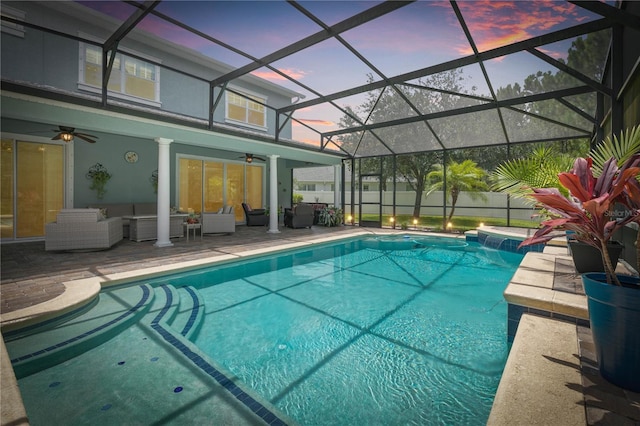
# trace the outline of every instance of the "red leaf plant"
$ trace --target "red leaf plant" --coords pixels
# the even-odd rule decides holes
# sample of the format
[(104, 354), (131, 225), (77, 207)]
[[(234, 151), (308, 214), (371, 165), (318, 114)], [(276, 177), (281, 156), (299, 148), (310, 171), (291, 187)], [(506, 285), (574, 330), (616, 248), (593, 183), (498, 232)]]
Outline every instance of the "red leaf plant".
[[(615, 231), (632, 222), (640, 223), (640, 184), (637, 179), (640, 174), (640, 154), (635, 154), (618, 169), (615, 158), (611, 157), (604, 165), (601, 175), (597, 178), (593, 176), (591, 158), (576, 158), (572, 172), (559, 173), (559, 182), (570, 191), (569, 197), (565, 197), (555, 188), (533, 189), (534, 193), (530, 195), (549, 213), (550, 219), (543, 221), (535, 234), (521, 243), (520, 247), (546, 242), (559, 235), (551, 232), (555, 230), (575, 231), (574, 239), (600, 249), (608, 284), (621, 285), (615, 274), (615, 267), (610, 260), (607, 245)], [(622, 212), (613, 210), (615, 203), (624, 206), (626, 210)]]

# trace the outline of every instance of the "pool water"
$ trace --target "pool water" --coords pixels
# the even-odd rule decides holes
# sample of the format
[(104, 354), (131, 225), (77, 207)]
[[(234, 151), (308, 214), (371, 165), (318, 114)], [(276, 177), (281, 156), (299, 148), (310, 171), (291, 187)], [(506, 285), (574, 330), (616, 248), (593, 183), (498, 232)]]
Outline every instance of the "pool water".
[[(118, 306), (118, 313), (101, 313), (96, 317), (121, 316), (141, 305), (146, 286), (156, 289), (152, 307), (138, 320), (94, 348), (67, 361), (18, 379), (32, 424), (55, 424), (57, 419), (69, 424), (259, 424), (247, 409), (246, 393), (260, 403), (253, 413), (274, 407), (278, 422), (306, 425), (486, 424), (507, 355), (506, 306), (502, 293), (523, 255), (488, 249), (477, 244), (452, 239), (399, 237), (355, 240), (162, 277), (101, 295), (101, 302), (111, 297)], [(167, 353), (167, 332), (156, 334), (171, 301), (169, 286), (202, 300), (197, 308), (175, 314), (182, 323), (176, 330), (190, 340), (180, 354)], [(248, 392), (231, 392), (231, 386), (215, 387), (210, 382), (211, 365)], [(20, 339), (7, 343), (12, 360), (20, 350)], [(210, 397), (221, 403), (212, 407)]]
[(199, 283), (196, 287), (206, 301), (203, 325), (193, 340), (202, 350), (277, 407), (304, 425), (421, 424), (485, 424), (507, 355), (506, 308), (502, 293), (523, 256), (515, 254), (488, 250), (481, 246), (443, 239), (402, 239), (377, 238), (318, 250), (287, 258), (273, 259), (226, 270), (224, 283), (216, 271), (168, 280), (174, 286)]

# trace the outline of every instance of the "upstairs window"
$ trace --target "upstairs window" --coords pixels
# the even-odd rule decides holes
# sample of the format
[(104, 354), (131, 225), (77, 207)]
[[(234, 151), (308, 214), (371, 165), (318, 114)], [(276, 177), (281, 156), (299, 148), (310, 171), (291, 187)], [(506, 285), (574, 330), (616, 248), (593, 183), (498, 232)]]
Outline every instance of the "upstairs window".
[[(119, 53), (115, 57), (107, 88), (110, 95), (154, 106), (160, 106), (159, 97), (159, 66)], [(81, 44), (80, 61), (80, 89), (96, 92), (100, 92), (102, 83), (102, 51), (100, 47), (91, 45)]]
[(264, 105), (266, 104), (266, 99), (256, 95), (243, 93), (242, 95), (227, 91), (226, 94), (226, 117), (227, 121), (235, 122), (244, 124), (261, 129), (266, 129), (266, 109)]

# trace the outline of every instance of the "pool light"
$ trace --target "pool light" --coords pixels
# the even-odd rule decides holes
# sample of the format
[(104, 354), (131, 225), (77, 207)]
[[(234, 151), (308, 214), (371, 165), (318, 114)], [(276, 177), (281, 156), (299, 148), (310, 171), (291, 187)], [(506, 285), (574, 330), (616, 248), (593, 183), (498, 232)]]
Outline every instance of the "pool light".
[(446, 226), (448, 230), (450, 230), (454, 227), (453, 226), (452, 222), (448, 222)]

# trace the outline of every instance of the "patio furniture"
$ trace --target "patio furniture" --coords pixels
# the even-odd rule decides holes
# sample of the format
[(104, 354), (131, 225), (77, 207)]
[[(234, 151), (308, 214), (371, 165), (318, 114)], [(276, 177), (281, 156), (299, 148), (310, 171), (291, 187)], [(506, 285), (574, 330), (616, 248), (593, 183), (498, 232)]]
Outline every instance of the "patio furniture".
[(200, 223), (184, 223), (183, 225), (185, 229), (186, 235), (186, 240), (188, 243), (189, 239), (189, 234), (192, 229), (193, 231), (193, 239), (195, 242), (196, 234), (196, 230), (201, 230), (200, 234), (200, 238), (202, 242), (202, 224)]
[(157, 203), (147, 202), (149, 203), (94, 203), (88, 206), (88, 208), (100, 208), (106, 213), (105, 217), (109, 218), (114, 217), (122, 217), (123, 233), (123, 238), (129, 238), (129, 220), (124, 218), (130, 216), (155, 215), (157, 214)]
[(269, 218), (266, 214), (266, 209), (252, 209), (251, 206), (245, 203), (241, 203), (245, 214), (247, 226), (264, 226), (268, 225)]
[(201, 214), (202, 230), (202, 234), (209, 233), (234, 233), (236, 224), (235, 215), (233, 210), (233, 206), (226, 206), (219, 212), (204, 212)]
[(309, 204), (304, 204), (302, 203), (295, 206), (291, 209), (285, 209), (284, 225), (293, 228), (302, 228), (306, 227), (310, 228), (314, 223), (314, 210), (313, 206)]
[[(129, 240), (138, 242), (157, 239), (157, 215), (146, 215), (142, 216), (124, 216), (123, 219), (128, 219), (130, 224), (129, 236)], [(170, 238), (182, 237), (184, 236), (183, 223), (188, 214), (170, 214)]]
[(119, 217), (103, 218), (99, 209), (62, 209), (57, 215), (56, 222), (45, 224), (45, 250), (50, 251), (107, 249), (123, 239), (123, 230), (122, 221)]

